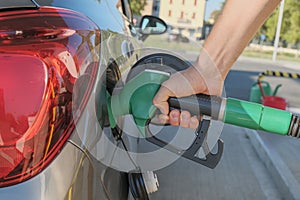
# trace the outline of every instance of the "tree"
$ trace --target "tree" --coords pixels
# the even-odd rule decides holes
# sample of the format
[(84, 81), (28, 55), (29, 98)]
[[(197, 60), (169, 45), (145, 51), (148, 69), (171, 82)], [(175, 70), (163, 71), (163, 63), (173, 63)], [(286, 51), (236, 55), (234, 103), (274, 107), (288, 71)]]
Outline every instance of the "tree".
[(221, 12), (220, 10), (214, 10), (210, 15), (210, 16), (209, 20), (213, 23), (216, 21)]
[[(300, 42), (300, 11), (299, 13), (300, 7), (300, 1), (298, 0), (286, 0), (284, 9), (283, 18), (280, 37), (281, 41), (285, 41), (291, 45), (295, 45), (296, 43)], [(258, 32), (263, 32), (264, 30), (268, 39), (268, 40), (273, 41), (275, 37), (276, 30), (278, 17), (279, 13), (279, 9), (276, 9), (276, 10), (269, 18), (262, 27), (260, 31)]]
[(130, 3), (133, 14), (140, 15), (141, 15), (141, 12), (147, 4), (147, 0), (130, 0)]
[(300, 7), (300, 1), (298, 0), (287, 0), (286, 4), (287, 12), (288, 10), (287, 17), (291, 20), (286, 21), (286, 26), (284, 31), (284, 35), (281, 37), (285, 40), (290, 43), (295, 44), (298, 42), (300, 42), (300, 11), (299, 13)]

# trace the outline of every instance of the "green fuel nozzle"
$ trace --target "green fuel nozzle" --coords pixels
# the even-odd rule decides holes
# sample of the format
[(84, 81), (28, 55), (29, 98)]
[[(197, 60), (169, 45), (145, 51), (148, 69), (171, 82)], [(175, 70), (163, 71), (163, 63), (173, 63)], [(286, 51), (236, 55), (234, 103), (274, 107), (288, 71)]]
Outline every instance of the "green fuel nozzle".
[(165, 81), (169, 78), (169, 74), (164, 72), (157, 71), (151, 70), (145, 70), (132, 79), (128, 82), (124, 86), (120, 93), (111, 95), (113, 96), (108, 95), (108, 112), (110, 124), (113, 129), (116, 125), (116, 117), (131, 114), (135, 122), (142, 135), (145, 137), (146, 126), (148, 122), (153, 116), (155, 114), (156, 108), (152, 103), (152, 100), (160, 87), (161, 83)]
[[(211, 96), (200, 94), (188, 97), (180, 98), (170, 98), (168, 102), (171, 108), (184, 110), (188, 110), (192, 115), (204, 115), (211, 116), (213, 119), (222, 121), (226, 123), (238, 126), (257, 130), (261, 130), (282, 135), (288, 135), (300, 138), (300, 121), (299, 117), (287, 111), (268, 107), (260, 104), (231, 98), (224, 98), (216, 96)], [(116, 117), (124, 115), (131, 114), (136, 124), (143, 136), (145, 136), (146, 127), (148, 123), (152, 118), (157, 109), (152, 103), (153, 98), (157, 92), (162, 82), (163, 82), (169, 78), (168, 74), (163, 72), (152, 70), (145, 70), (125, 84), (120, 93), (108, 97), (108, 110), (110, 123), (112, 127), (116, 126)]]

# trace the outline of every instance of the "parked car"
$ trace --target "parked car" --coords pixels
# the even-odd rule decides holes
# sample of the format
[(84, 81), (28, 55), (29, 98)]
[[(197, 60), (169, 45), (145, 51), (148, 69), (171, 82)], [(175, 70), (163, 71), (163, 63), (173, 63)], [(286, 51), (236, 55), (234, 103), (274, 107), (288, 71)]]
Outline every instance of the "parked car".
[(181, 35), (183, 34), (170, 32), (168, 35), (168, 40), (169, 42), (173, 41), (187, 43), (189, 42), (189, 38), (185, 36)]
[[(127, 73), (140, 58), (141, 38), (145, 39), (148, 34), (159, 34), (165, 32), (167, 26), (161, 19), (150, 16), (143, 17), (139, 31), (132, 26), (130, 5), (127, 0), (19, 0), (17, 1), (0, 1), (0, 157), (0, 199), (44, 200), (75, 199), (83, 200), (94, 199), (128, 199), (131, 181), (140, 181), (141, 176), (138, 171), (131, 174), (125, 170), (121, 170), (108, 164), (114, 155), (101, 139), (104, 134), (108, 141), (117, 146), (120, 142), (120, 132), (110, 129), (107, 118), (106, 105), (106, 94), (112, 91), (121, 78), (126, 80)], [(134, 198), (139, 196), (135, 192), (139, 192), (133, 182), (132, 189)]]

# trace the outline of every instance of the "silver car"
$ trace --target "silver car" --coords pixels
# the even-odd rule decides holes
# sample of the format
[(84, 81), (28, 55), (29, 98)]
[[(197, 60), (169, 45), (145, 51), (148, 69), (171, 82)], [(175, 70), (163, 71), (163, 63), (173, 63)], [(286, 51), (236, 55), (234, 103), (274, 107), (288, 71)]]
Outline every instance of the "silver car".
[[(0, 159), (0, 199), (45, 200), (74, 199), (86, 200), (91, 199), (121, 199), (134, 198), (147, 199), (147, 193), (149, 189), (140, 182), (141, 178), (150, 177), (155, 181), (155, 177), (150, 171), (147, 175), (139, 173), (137, 165), (135, 170), (130, 174), (125, 165), (123, 170), (118, 163), (120, 159), (115, 159), (115, 155), (129, 159), (127, 153), (128, 147), (135, 148), (135, 144), (125, 137), (120, 140), (120, 131), (111, 129), (107, 115), (107, 93), (111, 92), (116, 85), (126, 79), (127, 75), (131, 68), (140, 58), (141, 40), (145, 39), (149, 34), (159, 34), (165, 32), (166, 26), (159, 18), (147, 16), (141, 20), (141, 24), (154, 20), (160, 24), (160, 30), (150, 26), (135, 27), (132, 22), (132, 16), (129, 3), (125, 0), (13, 0), (15, 1), (0, 1)], [(124, 152), (119, 154), (115, 147), (119, 147)]]

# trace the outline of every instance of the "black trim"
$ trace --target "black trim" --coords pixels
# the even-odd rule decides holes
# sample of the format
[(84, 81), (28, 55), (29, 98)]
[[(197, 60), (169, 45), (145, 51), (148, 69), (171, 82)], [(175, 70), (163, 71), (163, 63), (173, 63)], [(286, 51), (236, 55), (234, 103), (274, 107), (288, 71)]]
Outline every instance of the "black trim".
[(17, 10), (38, 9), (39, 7), (39, 5), (34, 1), (36, 0), (16, 0), (10, 1), (12, 0), (8, 0), (4, 1), (0, 1), (0, 9), (1, 11), (6, 10)]

